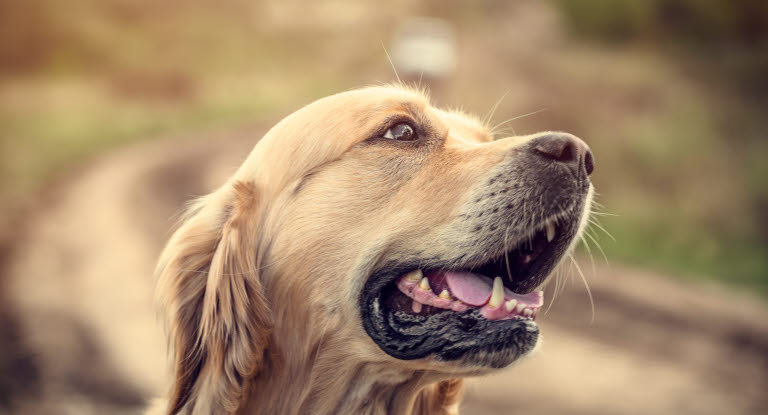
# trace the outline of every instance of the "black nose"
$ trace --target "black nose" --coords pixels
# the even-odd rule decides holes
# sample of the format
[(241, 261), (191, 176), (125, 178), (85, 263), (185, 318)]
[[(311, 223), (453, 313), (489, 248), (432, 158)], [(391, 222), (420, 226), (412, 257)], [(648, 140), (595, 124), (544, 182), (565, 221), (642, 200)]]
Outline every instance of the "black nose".
[(563, 133), (557, 133), (555, 134), (548, 134), (538, 138), (534, 139), (532, 148), (534, 153), (548, 160), (562, 163), (577, 171), (584, 170), (588, 176), (594, 171), (594, 161), (593, 156), (588, 146), (580, 139), (574, 136)]

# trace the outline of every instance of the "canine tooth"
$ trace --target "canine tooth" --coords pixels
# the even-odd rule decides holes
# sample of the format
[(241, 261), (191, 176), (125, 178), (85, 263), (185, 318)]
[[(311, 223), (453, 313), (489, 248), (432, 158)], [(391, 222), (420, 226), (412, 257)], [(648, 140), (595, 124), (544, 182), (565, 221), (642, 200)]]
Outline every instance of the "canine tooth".
[(532, 259), (532, 256), (529, 254), (527, 254), (523, 257), (522, 262), (525, 264), (529, 263)]
[(517, 313), (522, 313), (525, 306), (524, 304), (518, 304), (516, 308)]
[(420, 288), (426, 291), (431, 289), (429, 283), (428, 279), (425, 277), (421, 279), (419, 285)]
[(422, 279), (423, 275), (422, 271), (419, 269), (407, 273), (405, 277), (409, 280), (412, 281), (419, 281)]
[(555, 230), (556, 232), (555, 225), (551, 222), (546, 222), (546, 234), (548, 242), (552, 241), (555, 235)]
[(444, 289), (439, 295), (439, 297), (448, 300), (452, 300), (452, 298), (447, 290)]
[(517, 300), (516, 299), (512, 299), (505, 302), (505, 307), (507, 311), (508, 312), (512, 312), (515, 308), (517, 304)]
[(529, 317), (532, 315), (532, 311), (531, 310), (526, 308), (523, 312), (524, 316)]
[(496, 308), (500, 306), (504, 300), (504, 293), (503, 284), (501, 278), (497, 276), (494, 280), (493, 286), (493, 290), (488, 304), (492, 307)]

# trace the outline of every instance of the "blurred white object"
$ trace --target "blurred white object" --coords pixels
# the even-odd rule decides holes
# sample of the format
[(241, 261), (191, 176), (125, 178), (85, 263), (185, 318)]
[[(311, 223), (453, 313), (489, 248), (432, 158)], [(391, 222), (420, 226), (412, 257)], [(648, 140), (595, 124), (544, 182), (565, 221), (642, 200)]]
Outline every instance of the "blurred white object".
[(414, 78), (442, 78), (452, 74), (456, 64), (456, 51), (455, 32), (451, 23), (442, 19), (432, 18), (407, 18), (397, 29), (393, 40), (392, 55), (393, 62), (401, 77)]

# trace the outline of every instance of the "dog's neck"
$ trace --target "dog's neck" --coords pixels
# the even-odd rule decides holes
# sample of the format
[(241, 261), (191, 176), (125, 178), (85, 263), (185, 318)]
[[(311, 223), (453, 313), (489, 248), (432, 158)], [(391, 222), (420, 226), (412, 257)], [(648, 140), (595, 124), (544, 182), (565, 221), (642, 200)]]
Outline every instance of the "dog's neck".
[(292, 353), (271, 352), (265, 368), (250, 381), (246, 398), (238, 414), (368, 414), (443, 415), (456, 414), (463, 390), (462, 381), (431, 373), (393, 368), (391, 363), (349, 363), (351, 359), (342, 346), (325, 343), (317, 346), (315, 358), (305, 360), (297, 359), (288, 360)]

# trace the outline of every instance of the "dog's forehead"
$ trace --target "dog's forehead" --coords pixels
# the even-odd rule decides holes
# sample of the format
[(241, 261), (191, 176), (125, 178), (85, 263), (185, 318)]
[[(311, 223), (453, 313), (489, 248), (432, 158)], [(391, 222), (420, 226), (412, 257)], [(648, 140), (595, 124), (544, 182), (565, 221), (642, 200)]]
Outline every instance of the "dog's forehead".
[[(445, 111), (432, 107), (427, 97), (419, 91), (402, 87), (383, 86), (365, 88), (332, 95), (318, 100), (285, 117), (264, 136), (236, 175), (241, 179), (256, 178), (261, 175), (278, 186), (319, 166), (334, 160), (359, 143), (371, 137), (387, 120), (399, 115), (406, 115), (418, 123), (422, 122), (451, 132), (445, 145), (451, 146), (486, 141), (487, 134), (480, 124), (464, 114), (454, 111)], [(281, 168), (271, 168), (278, 163)], [(279, 172), (284, 177), (274, 177)]]
[(426, 117), (431, 108), (428, 98), (418, 91), (392, 87), (371, 87), (334, 95), (318, 101), (315, 104), (337, 114), (346, 113), (340, 121), (349, 124), (349, 129), (360, 134), (351, 134), (346, 137), (350, 144), (369, 138), (365, 135), (381, 126), (382, 122), (396, 114), (406, 115), (416, 119)]
[(387, 121), (398, 115), (403, 115), (413, 120), (418, 124), (440, 134), (445, 133), (445, 148), (456, 148), (472, 146), (492, 140), (487, 128), (475, 117), (461, 110), (444, 110), (433, 106), (426, 95), (422, 91), (392, 87), (375, 87), (338, 94), (327, 98), (328, 102), (322, 100), (315, 102), (318, 106), (336, 114), (345, 113), (334, 127), (341, 131), (354, 133), (338, 135), (328, 134), (333, 140), (343, 140), (343, 147), (336, 149), (342, 152), (358, 143), (367, 139)]
[(460, 110), (444, 110), (433, 106), (424, 92), (414, 89), (410, 89), (398, 86), (388, 86), (384, 87), (373, 87), (337, 94), (315, 102), (319, 107), (332, 107), (349, 113), (346, 121), (354, 124), (351, 128), (363, 133), (363, 136), (347, 136), (350, 146), (369, 137), (364, 133), (373, 131), (380, 127), (382, 122), (397, 114), (407, 115), (418, 123), (425, 123), (438, 130), (448, 130), (452, 133), (449, 137), (449, 141), (453, 142), (457, 141), (461, 144), (468, 143), (486, 142), (490, 140), (490, 135), (482, 122), (472, 115)]
[(424, 95), (412, 90), (392, 87), (370, 87), (336, 94), (320, 99), (298, 110), (284, 118), (268, 131), (255, 147), (236, 174), (234, 179), (262, 181), (271, 187), (281, 187), (287, 182), (319, 166), (337, 158), (354, 145), (363, 140), (377, 127), (386, 116), (398, 112), (423, 109), (429, 106), (428, 101)]
[(379, 127), (382, 121), (395, 114), (402, 114), (420, 118), (431, 108), (425, 95), (417, 91), (393, 87), (370, 87), (336, 94), (320, 99), (304, 107), (287, 117), (276, 126), (274, 130), (286, 130), (281, 135), (289, 135), (291, 131), (302, 133), (295, 138), (305, 142), (312, 141), (333, 142), (341, 148), (350, 146), (367, 138), (367, 134)]

